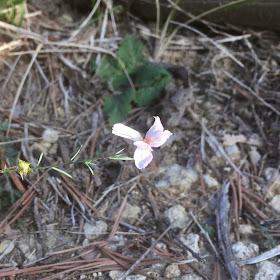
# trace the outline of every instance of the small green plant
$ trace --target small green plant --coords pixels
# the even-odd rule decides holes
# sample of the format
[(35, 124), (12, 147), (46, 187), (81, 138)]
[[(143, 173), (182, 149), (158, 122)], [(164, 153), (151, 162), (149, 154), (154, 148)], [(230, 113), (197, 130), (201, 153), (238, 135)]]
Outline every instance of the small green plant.
[[(129, 114), (133, 106), (140, 107), (150, 105), (155, 99), (159, 97), (162, 90), (168, 83), (171, 79), (171, 76), (163, 67), (149, 63), (147, 63), (142, 53), (145, 47), (142, 43), (133, 36), (127, 34), (121, 42), (117, 52), (117, 58), (107, 56), (102, 59), (100, 64), (97, 69), (97, 73), (103, 82), (104, 81), (112, 93), (113, 95), (104, 97), (103, 102), (103, 111), (109, 118), (109, 123), (112, 125), (118, 122), (122, 122)], [(134, 86), (132, 86), (125, 73), (124, 69), (126, 70), (128, 75), (130, 76)]]
[(265, 235), (266, 239), (264, 243), (264, 246), (269, 249), (271, 249), (275, 247), (276, 246), (276, 242), (274, 238), (273, 238), (269, 232), (269, 229), (267, 227), (263, 226), (260, 227), (260, 228), (264, 235)]
[(81, 147), (73, 156), (68, 162), (66, 162), (54, 165), (46, 166), (39, 166), (43, 157), (43, 152), (40, 156), (36, 167), (31, 167), (31, 163), (23, 161), (24, 160), (18, 159), (18, 164), (10, 167), (6, 167), (5, 165), (4, 169), (0, 170), (0, 173), (4, 175), (8, 175), (5, 173), (14, 172), (18, 172), (22, 179), (23, 181), (24, 176), (28, 174), (29, 173), (34, 173), (34, 170), (37, 170), (52, 169), (65, 175), (71, 178), (73, 177), (70, 174), (63, 170), (61, 168), (67, 165), (79, 164), (83, 164), (88, 168), (92, 175), (94, 175), (92, 168), (92, 166), (96, 165), (96, 161), (104, 159), (123, 160), (133, 160), (133, 159), (122, 154), (123, 150), (123, 149), (115, 153), (115, 155), (106, 157), (97, 157), (93, 159), (90, 159), (78, 161), (74, 161), (81, 149)]
[(12, 24), (17, 26), (21, 26), (23, 20), (25, 9), (26, 0), (0, 0), (0, 19), (1, 21), (5, 21)]
[[(20, 197), (20, 193), (18, 190), (14, 189), (9, 177), (8, 174), (1, 174), (0, 177), (0, 211), (14, 203), (14, 201)], [(10, 144), (6, 144), (1, 146), (4, 155), (5, 161), (6, 162), (10, 165), (14, 165), (16, 162), (16, 158), (18, 155), (18, 151), (13, 148)], [(6, 130), (8, 123), (9, 122), (5, 121), (0, 123), (0, 130)], [(7, 142), (9, 140), (5, 137), (1, 137), (1, 141), (3, 142)]]

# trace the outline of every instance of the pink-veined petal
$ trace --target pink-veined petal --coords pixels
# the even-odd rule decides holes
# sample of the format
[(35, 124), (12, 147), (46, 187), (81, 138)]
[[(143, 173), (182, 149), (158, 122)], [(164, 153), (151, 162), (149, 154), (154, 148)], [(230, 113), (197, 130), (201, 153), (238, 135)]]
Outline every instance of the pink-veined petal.
[(137, 146), (137, 147), (134, 153), (134, 156), (135, 164), (138, 169), (142, 169), (146, 167), (152, 161), (153, 157), (152, 152), (152, 148), (146, 143), (142, 141), (138, 141), (133, 144)]
[(150, 128), (146, 134), (145, 140), (144, 141), (150, 145), (152, 147), (158, 147), (164, 144), (166, 141), (172, 134), (170, 131), (164, 129), (162, 125), (159, 117), (154, 117), (155, 119), (155, 121), (151, 128)]
[(146, 135), (147, 136), (150, 138), (151, 138), (150, 135), (152, 135), (157, 131), (163, 131), (164, 129), (160, 119), (158, 116), (154, 116), (155, 120), (154, 123), (147, 132)]
[(159, 147), (163, 145), (172, 134), (170, 131), (166, 130), (162, 131), (155, 132), (153, 136), (152, 134), (152, 138), (145, 139), (145, 141), (147, 141), (151, 147)]
[(120, 123), (118, 123), (114, 125), (112, 129), (112, 133), (118, 136), (122, 137), (135, 141), (140, 141), (142, 138), (141, 134), (137, 131), (131, 128)]

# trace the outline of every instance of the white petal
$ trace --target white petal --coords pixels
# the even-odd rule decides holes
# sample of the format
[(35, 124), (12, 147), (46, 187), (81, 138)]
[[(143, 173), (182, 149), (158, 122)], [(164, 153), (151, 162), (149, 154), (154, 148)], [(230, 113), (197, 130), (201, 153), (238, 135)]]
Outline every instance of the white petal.
[(152, 149), (149, 145), (142, 141), (138, 141), (133, 144), (137, 146), (137, 148), (134, 153), (134, 156), (135, 164), (138, 169), (142, 169), (146, 167), (152, 161), (153, 157), (152, 153)]
[(150, 135), (152, 135), (157, 131), (163, 131), (164, 129), (161, 122), (160, 118), (157, 116), (153, 117), (155, 118), (154, 124), (151, 127), (146, 134), (146, 137), (147, 135), (150, 139)]
[(114, 125), (112, 129), (112, 133), (118, 136), (130, 139), (134, 141), (138, 141), (142, 139), (142, 138), (141, 134), (137, 131), (131, 128), (120, 123), (118, 123)]
[(151, 147), (158, 147), (164, 144), (166, 141), (172, 134), (170, 131), (164, 129), (162, 125), (159, 117), (154, 117), (155, 119), (155, 121), (151, 128), (148, 131), (146, 135), (145, 140)]

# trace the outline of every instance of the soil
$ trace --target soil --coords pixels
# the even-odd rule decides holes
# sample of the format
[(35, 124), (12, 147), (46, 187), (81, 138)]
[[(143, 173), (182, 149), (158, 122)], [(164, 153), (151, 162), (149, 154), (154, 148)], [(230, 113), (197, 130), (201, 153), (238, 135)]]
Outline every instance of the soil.
[[(279, 248), (280, 200), (280, 141), (279, 35), (268, 30), (260, 31), (236, 27), (227, 27), (204, 22), (202, 29), (181, 27), (165, 49), (164, 42), (176, 26), (171, 23), (165, 35), (163, 25), (157, 35), (156, 22), (147, 23), (119, 7), (112, 10), (106, 23), (103, 14), (111, 7), (101, 3), (98, 7), (98, 16), (80, 28), (90, 11), (69, 5), (66, 1), (28, 1), (21, 29), (12, 29), (12, 25), (1, 26), (0, 41), (5, 48), (0, 59), (1, 101), (0, 105), (1, 167), (17, 165), (18, 158), (31, 163), (34, 173), (28, 172), (22, 181), (18, 172), (3, 173), (0, 178), (0, 262), (0, 279), (238, 279), (275, 279), (280, 272), (280, 267), (273, 249)], [(133, 161), (114, 160), (109, 158), (122, 149), (127, 156), (132, 157), (135, 147), (131, 141), (114, 135), (102, 108), (103, 97), (112, 94), (93, 69), (97, 57), (106, 55), (92, 48), (98, 47), (115, 52), (119, 41), (127, 33), (135, 35), (146, 47), (145, 56), (152, 63), (160, 64), (172, 74), (172, 80), (152, 105), (133, 109), (124, 123), (144, 134), (154, 122), (153, 116), (160, 116), (164, 128), (173, 134), (162, 147), (154, 149), (152, 162), (144, 170), (138, 170)], [(66, 165), (60, 168), (64, 173), (51, 169), (38, 170), (36, 166), (43, 151), (43, 157), (40, 166), (48, 166), (68, 162), (76, 153), (75, 162), (100, 157), (92, 167), (93, 175), (84, 163)], [(268, 260), (262, 258), (248, 265), (246, 261), (265, 252), (273, 254)], [(34, 57), (32, 68), (27, 69)], [(106, 31), (103, 39), (101, 30)]]

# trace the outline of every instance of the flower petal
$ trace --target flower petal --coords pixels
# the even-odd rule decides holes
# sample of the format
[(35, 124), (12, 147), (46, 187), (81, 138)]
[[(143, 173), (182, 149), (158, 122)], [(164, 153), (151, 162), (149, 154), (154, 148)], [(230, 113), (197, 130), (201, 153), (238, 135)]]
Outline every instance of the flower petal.
[(160, 119), (158, 116), (154, 116), (155, 120), (153, 125), (150, 128), (146, 134), (146, 137), (147, 135), (150, 139), (150, 135), (152, 135), (157, 131), (163, 131), (164, 129)]
[(142, 138), (141, 134), (137, 131), (131, 128), (120, 123), (118, 123), (114, 125), (112, 129), (112, 133), (118, 136), (122, 137), (127, 138), (134, 141), (140, 141)]
[(172, 134), (170, 131), (164, 129), (161, 122), (159, 117), (157, 116), (153, 118), (155, 118), (155, 121), (151, 128), (150, 128), (146, 134), (145, 139), (144, 141), (150, 145), (152, 147), (158, 147), (164, 144), (166, 141)]
[(138, 169), (142, 169), (146, 167), (152, 161), (153, 157), (152, 152), (152, 148), (146, 143), (142, 141), (138, 141), (133, 144), (137, 146), (137, 148), (134, 153), (134, 156), (135, 164)]

